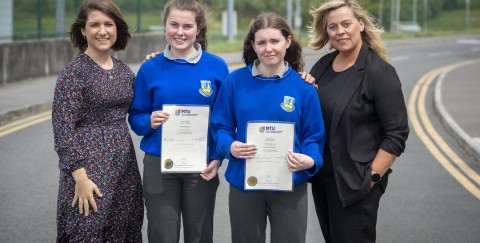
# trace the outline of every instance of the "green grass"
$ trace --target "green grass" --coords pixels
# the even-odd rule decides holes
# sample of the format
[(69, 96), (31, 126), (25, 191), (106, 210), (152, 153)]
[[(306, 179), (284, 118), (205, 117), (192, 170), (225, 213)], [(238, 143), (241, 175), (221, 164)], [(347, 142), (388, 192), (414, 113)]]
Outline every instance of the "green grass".
[(219, 30), (215, 30), (211, 31), (209, 29), (209, 33), (207, 33), (208, 41), (208, 51), (214, 53), (219, 53), (238, 52), (242, 50), (243, 48), (243, 42), (246, 31), (243, 31), (239, 30), (237, 34), (234, 39), (235, 40), (229, 41), (226, 40), (226, 39)]
[[(150, 30), (149, 26), (163, 26), (163, 22), (162, 17), (160, 13), (156, 14), (155, 13), (151, 13), (149, 14), (142, 14), (140, 18), (140, 25), (141, 31), (139, 32), (149, 32)], [(135, 14), (125, 14), (124, 17), (128, 24), (131, 31), (134, 32), (138, 32), (137, 29), (137, 15)]]
[[(383, 38), (388, 39), (413, 38), (448, 35), (469, 34), (480, 34), (480, 9), (472, 9), (470, 15), (469, 30), (465, 30), (465, 10), (459, 10), (443, 12), (437, 17), (428, 21), (427, 31), (416, 33), (409, 33), (393, 34), (388, 32), (384, 33)], [(226, 41), (226, 38), (221, 35), (221, 22), (215, 13), (211, 13), (207, 15), (208, 29), (208, 51), (215, 53), (237, 52), (242, 50), (243, 46), (243, 39), (248, 27), (246, 21), (240, 20), (238, 33), (233, 41)], [(37, 38), (37, 20), (35, 15), (24, 13), (15, 14), (14, 23), (14, 35), (16, 40), (33, 39)], [(147, 32), (151, 30), (150, 26), (163, 26), (161, 12), (152, 10), (148, 12), (143, 12), (141, 16), (141, 32)], [(57, 36), (55, 14), (42, 16), (42, 37), (53, 37)], [(137, 15), (133, 13), (124, 13), (125, 18), (132, 32), (137, 32)], [(299, 35), (302, 46), (306, 47), (308, 43), (308, 34), (304, 29)], [(67, 32), (73, 20), (73, 13), (67, 13), (65, 24), (65, 32)]]
[[(461, 35), (466, 34), (480, 34), (480, 9), (471, 9), (470, 16), (470, 26), (469, 31), (465, 29), (465, 10), (458, 10), (441, 13), (438, 17), (427, 22), (427, 31), (416, 33), (406, 33), (394, 34), (386, 32), (381, 36), (385, 39), (396, 39), (417, 38), (439, 36)], [(243, 37), (247, 30), (240, 31), (235, 40), (231, 42), (226, 41), (220, 34), (221, 23), (218, 21), (210, 25), (209, 31), (214, 34), (209, 35), (209, 51), (218, 53), (222, 52), (237, 51), (241, 51), (243, 44)], [(308, 43), (308, 33), (303, 29), (298, 36), (303, 47), (307, 47)]]
[[(429, 21), (427, 27), (428, 30), (444, 32), (442, 31), (466, 31), (465, 10), (453, 10), (455, 11), (443, 12), (436, 18)], [(480, 29), (480, 9), (470, 9), (469, 24), (470, 30), (474, 30), (479, 31)]]
[(443, 12), (435, 18), (428, 21), (426, 31), (424, 28), (422, 32), (416, 33), (402, 33), (400, 34), (384, 33), (383, 37), (386, 39), (393, 39), (416, 38), (438, 36), (446, 36), (468, 34), (480, 34), (480, 9), (471, 9), (470, 13), (469, 26), (469, 30), (466, 29), (465, 16), (465, 10), (457, 10), (453, 11)]

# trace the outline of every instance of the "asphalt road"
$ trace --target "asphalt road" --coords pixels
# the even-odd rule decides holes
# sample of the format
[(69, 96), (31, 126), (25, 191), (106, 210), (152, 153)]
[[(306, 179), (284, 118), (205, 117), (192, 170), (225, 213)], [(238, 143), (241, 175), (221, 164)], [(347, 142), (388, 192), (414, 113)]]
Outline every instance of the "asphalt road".
[[(378, 220), (377, 235), (378, 242), (477, 242), (480, 237), (480, 201), (461, 186), (436, 160), (426, 148), (412, 129), (407, 145), (406, 152), (395, 162), (387, 191), (382, 199)], [(58, 186), (58, 159), (53, 149), (53, 139), (51, 121), (49, 120), (23, 129), (0, 138), (0, 242), (54, 242), (56, 233), (55, 211)], [(393, 49), (389, 53), (391, 62), (396, 68), (402, 82), (406, 101), (413, 87), (423, 75), (433, 69), (449, 64), (480, 57), (478, 49), (472, 49), (472, 45), (459, 43), (434, 44)], [(228, 214), (228, 185), (223, 178), (224, 166), (219, 174), (221, 182), (217, 195), (214, 242), (230, 242), (230, 232)], [(444, 130), (433, 113), (431, 91), (428, 92), (426, 101), (429, 115), (434, 127), (449, 144), (476, 172), (480, 174), (480, 165), (464, 155), (462, 151)], [(307, 242), (323, 242), (312, 201), (309, 206), (309, 222)], [(307, 72), (318, 57), (314, 56), (306, 56), (306, 68)], [(141, 170), (143, 154), (137, 147), (137, 156)], [(139, 138), (134, 135), (134, 143), (138, 146)]]

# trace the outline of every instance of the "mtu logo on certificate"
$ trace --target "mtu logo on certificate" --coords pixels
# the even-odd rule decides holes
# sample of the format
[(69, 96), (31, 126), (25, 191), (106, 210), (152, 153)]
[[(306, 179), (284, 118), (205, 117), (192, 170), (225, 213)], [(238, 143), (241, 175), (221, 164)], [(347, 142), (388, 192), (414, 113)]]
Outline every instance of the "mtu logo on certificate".
[(259, 126), (259, 131), (260, 133), (264, 133), (270, 131), (275, 131), (275, 127), (273, 126), (261, 126), (260, 128)]
[(175, 110), (175, 115), (177, 116), (189, 114), (192, 112), (190, 110), (178, 109)]

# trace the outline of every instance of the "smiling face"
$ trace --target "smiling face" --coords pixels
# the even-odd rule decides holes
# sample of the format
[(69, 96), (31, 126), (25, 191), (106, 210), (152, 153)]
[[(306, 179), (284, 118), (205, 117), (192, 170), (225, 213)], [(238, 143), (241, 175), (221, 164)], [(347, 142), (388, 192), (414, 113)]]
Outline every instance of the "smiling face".
[(92, 10), (88, 15), (87, 20), (85, 26), (81, 31), (86, 38), (88, 47), (87, 48), (89, 52), (94, 53), (109, 52), (110, 48), (114, 45), (117, 39), (117, 31), (116, 26), (114, 20), (104, 13), (97, 10)]
[(189, 56), (195, 52), (194, 44), (196, 40), (196, 36), (199, 32), (195, 18), (196, 18), (196, 13), (189, 11), (185, 11), (172, 8), (169, 15), (166, 19), (166, 41), (171, 47), (170, 51), (178, 58), (185, 58)]
[(364, 29), (364, 24), (362, 20), (358, 20), (354, 15), (350, 7), (345, 6), (337, 9), (333, 10), (328, 14), (327, 19), (327, 31), (329, 38), (330, 42), (335, 49), (342, 53), (350, 53), (361, 48), (362, 42), (361, 33)]
[(284, 37), (279, 29), (269, 28), (257, 30), (254, 35), (253, 47), (262, 65), (267, 68), (271, 70), (276, 70), (279, 68), (284, 66), (284, 58), (286, 54), (286, 51), (289, 47), (291, 43), (291, 35), (287, 38)]

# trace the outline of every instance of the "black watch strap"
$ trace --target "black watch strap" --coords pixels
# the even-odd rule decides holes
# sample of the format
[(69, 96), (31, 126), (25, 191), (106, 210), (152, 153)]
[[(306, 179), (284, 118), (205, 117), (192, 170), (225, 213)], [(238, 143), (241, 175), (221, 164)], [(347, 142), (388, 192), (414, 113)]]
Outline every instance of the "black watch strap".
[(377, 183), (381, 180), (381, 175), (379, 173), (372, 171), (371, 178), (372, 182)]

